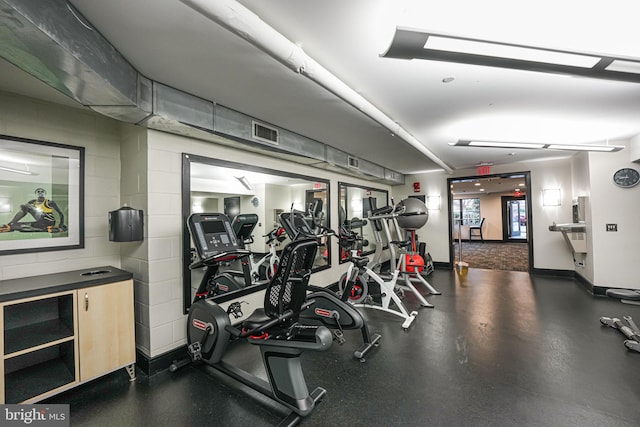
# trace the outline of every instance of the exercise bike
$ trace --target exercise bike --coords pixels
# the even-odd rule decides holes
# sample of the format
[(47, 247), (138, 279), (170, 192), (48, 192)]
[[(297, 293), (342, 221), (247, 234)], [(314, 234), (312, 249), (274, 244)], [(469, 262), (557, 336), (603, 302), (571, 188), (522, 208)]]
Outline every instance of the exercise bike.
[[(313, 239), (305, 239), (290, 243), (284, 248), (278, 270), (266, 289), (263, 309), (257, 309), (238, 326), (231, 326), (230, 315), (238, 318), (242, 316), (239, 302), (232, 303), (226, 311), (211, 298), (204, 298), (197, 295), (189, 311), (187, 327), (188, 358), (173, 362), (170, 367), (171, 373), (194, 361), (200, 361), (246, 385), (283, 405), (291, 411), (282, 424), (292, 425), (311, 413), (316, 403), (326, 394), (326, 390), (319, 387), (309, 394), (300, 362), (300, 355), (306, 350), (323, 351), (332, 346), (331, 332), (325, 327), (303, 326), (298, 320), (300, 312), (313, 306), (314, 301), (307, 299), (307, 286), (317, 249), (317, 242)], [(229, 220), (224, 214), (192, 214), (187, 222), (200, 259), (191, 265), (192, 269), (204, 267), (216, 269), (221, 261), (247, 255), (248, 251), (240, 249)], [(268, 379), (265, 381), (222, 360), (231, 340), (246, 339), (250, 344), (259, 346)]]
[[(390, 240), (389, 247), (391, 254), (391, 263), (395, 262), (395, 268), (389, 277), (383, 277), (379, 270), (380, 262), (376, 260), (372, 262), (366, 257), (357, 256), (357, 251), (352, 251), (350, 259), (351, 263), (346, 273), (340, 279), (338, 283), (339, 290), (342, 294), (342, 300), (349, 301), (357, 307), (375, 309), (403, 318), (402, 329), (407, 330), (419, 312), (407, 310), (398, 293), (404, 296), (405, 290), (410, 290), (419, 301), (422, 307), (434, 307), (417, 290), (407, 278), (404, 270), (405, 260), (403, 256), (396, 258), (393, 245), (403, 248), (411, 244), (410, 240), (406, 241)], [(372, 210), (369, 217), (378, 233), (380, 229), (384, 229), (388, 239), (392, 239), (386, 220), (391, 219), (402, 211), (390, 206)], [(370, 289), (370, 285), (376, 283), (380, 290), (379, 295), (373, 295)], [(405, 278), (405, 286), (401, 286), (397, 283), (400, 277)], [(379, 301), (374, 301), (374, 296), (379, 297)]]
[[(253, 257), (249, 258), (251, 266), (250, 271), (250, 275), (253, 282), (265, 280), (270, 280), (275, 274), (279, 261), (279, 257), (277, 253), (277, 248), (287, 237), (283, 227), (277, 227), (262, 237), (266, 237), (266, 243), (269, 247), (269, 251), (257, 261), (254, 262)], [(258, 216), (255, 214), (242, 214), (236, 216), (232, 222), (232, 226), (235, 233), (243, 248), (255, 242), (252, 234), (258, 222)]]
[[(362, 334), (363, 344), (355, 350), (353, 354), (356, 359), (365, 362), (365, 357), (374, 347), (378, 346), (382, 336), (377, 333), (371, 333), (366, 322), (360, 313), (349, 303), (340, 299), (335, 293), (323, 287), (308, 285), (309, 293), (306, 297), (315, 301), (314, 306), (300, 313), (300, 321), (304, 324), (322, 325), (332, 330), (336, 340), (340, 345), (345, 342), (343, 330), (360, 330)], [(280, 222), (292, 241), (311, 239), (324, 239), (336, 234), (328, 229), (324, 229), (321, 234), (316, 234), (317, 230), (313, 230), (305, 218), (304, 213), (293, 210), (280, 214)]]

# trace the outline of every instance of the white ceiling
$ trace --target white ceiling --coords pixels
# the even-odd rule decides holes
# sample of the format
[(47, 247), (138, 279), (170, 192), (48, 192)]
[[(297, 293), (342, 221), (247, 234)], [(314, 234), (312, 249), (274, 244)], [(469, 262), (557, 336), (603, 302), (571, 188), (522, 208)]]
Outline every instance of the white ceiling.
[[(459, 139), (602, 144), (640, 134), (640, 84), (626, 83), (431, 61), (381, 58), (391, 40), (395, 26), (405, 26), (476, 38), (551, 48), (612, 54), (640, 58), (640, 25), (636, 25), (640, 4), (626, 0), (592, 1), (584, 0), (517, 2), (510, 0), (405, 1), (397, 0), (239, 0), (245, 6), (291, 41), (299, 44), (306, 53), (409, 132), (453, 169), (473, 167), (482, 162), (495, 164), (571, 155), (571, 152), (462, 147), (448, 146)], [(142, 75), (328, 144), (404, 174), (439, 169), (432, 161), (353, 107), (177, 0), (70, 0), (74, 5)], [(0, 59), (0, 89), (68, 105), (78, 105)], [(451, 83), (442, 83), (443, 77), (456, 77)]]

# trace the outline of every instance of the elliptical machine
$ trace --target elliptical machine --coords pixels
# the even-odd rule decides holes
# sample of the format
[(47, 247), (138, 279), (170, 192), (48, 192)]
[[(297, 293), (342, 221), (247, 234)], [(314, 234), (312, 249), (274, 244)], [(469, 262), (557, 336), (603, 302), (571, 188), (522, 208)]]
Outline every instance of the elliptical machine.
[[(317, 249), (317, 243), (313, 238), (293, 242), (284, 248), (278, 270), (266, 289), (263, 309), (257, 309), (237, 327), (231, 325), (230, 314), (241, 317), (240, 302), (231, 303), (227, 312), (212, 299), (196, 295), (189, 312), (187, 327), (188, 358), (181, 361), (174, 361), (169, 369), (173, 372), (193, 361), (201, 361), (278, 402), (292, 411), (282, 424), (292, 425), (311, 412), (318, 401), (326, 394), (326, 390), (319, 387), (309, 394), (300, 362), (300, 356), (306, 350), (323, 351), (331, 347), (332, 339), (330, 331), (325, 327), (302, 326), (298, 321), (301, 311), (313, 306), (314, 300), (307, 300), (307, 286)], [(248, 251), (239, 248), (229, 220), (224, 214), (192, 214), (187, 222), (200, 259), (191, 265), (192, 269), (203, 267), (216, 270), (221, 261), (248, 255)], [(267, 382), (222, 360), (231, 340), (245, 338), (251, 344), (259, 346), (268, 378)]]
[[(365, 356), (375, 347), (379, 345), (381, 335), (377, 333), (371, 333), (365, 320), (360, 313), (349, 303), (340, 299), (336, 294), (329, 290), (319, 286), (309, 285), (308, 289), (312, 292), (306, 297), (315, 301), (314, 306), (300, 312), (300, 321), (304, 324), (322, 325), (332, 330), (336, 340), (340, 344), (346, 342), (342, 331), (360, 329), (363, 337), (363, 344), (355, 350), (353, 354), (356, 359), (365, 362)], [(293, 242), (309, 239), (318, 239), (336, 234), (325, 228), (323, 234), (317, 235), (307, 222), (303, 212), (293, 210), (280, 214), (280, 222), (288, 235)]]

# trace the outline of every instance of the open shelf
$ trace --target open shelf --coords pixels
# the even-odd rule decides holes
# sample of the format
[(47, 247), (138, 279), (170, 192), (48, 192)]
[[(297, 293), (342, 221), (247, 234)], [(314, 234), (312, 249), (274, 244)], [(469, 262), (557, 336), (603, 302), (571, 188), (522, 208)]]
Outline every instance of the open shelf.
[(18, 403), (76, 381), (75, 373), (73, 340), (5, 360), (5, 403)]
[(19, 351), (38, 346), (44, 344), (57, 341), (65, 338), (72, 337), (74, 333), (65, 322), (56, 319), (7, 330), (5, 330), (5, 354), (10, 355)]

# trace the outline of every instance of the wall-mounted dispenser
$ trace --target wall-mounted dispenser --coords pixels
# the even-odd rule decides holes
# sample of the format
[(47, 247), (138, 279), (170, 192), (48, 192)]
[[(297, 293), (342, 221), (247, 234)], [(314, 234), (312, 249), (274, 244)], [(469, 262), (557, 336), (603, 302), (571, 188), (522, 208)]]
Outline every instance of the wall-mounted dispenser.
[(125, 206), (115, 211), (110, 211), (108, 215), (109, 223), (109, 241), (123, 242), (143, 241), (143, 210), (135, 209)]
[(572, 205), (573, 223), (580, 223), (584, 224), (586, 219), (586, 209), (587, 197), (581, 196), (574, 199)]

